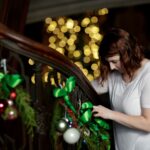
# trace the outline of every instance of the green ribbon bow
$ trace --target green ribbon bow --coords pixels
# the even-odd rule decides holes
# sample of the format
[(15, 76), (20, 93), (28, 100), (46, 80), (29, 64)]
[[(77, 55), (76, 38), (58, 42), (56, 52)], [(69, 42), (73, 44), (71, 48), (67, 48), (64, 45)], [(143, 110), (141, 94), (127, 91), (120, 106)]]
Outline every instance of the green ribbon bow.
[(72, 76), (67, 79), (65, 87), (61, 88), (56, 88), (53, 90), (53, 94), (56, 98), (61, 97), (63, 97), (65, 102), (70, 109), (76, 114), (76, 110), (74, 106), (72, 104), (68, 95), (68, 94), (72, 92), (75, 86), (75, 78), (76, 77)]
[[(82, 115), (81, 116), (79, 119), (83, 124), (85, 124), (91, 121), (92, 117), (92, 113), (93, 105), (92, 103), (88, 101), (89, 102), (84, 102), (81, 106), (81, 107), (80, 111)], [(103, 120), (98, 118), (96, 118), (94, 119), (94, 123), (96, 123), (99, 127), (103, 127), (105, 129), (109, 129), (109, 125)], [(95, 131), (99, 129), (97, 127), (95, 124), (95, 128), (93, 125)]]
[(79, 120), (83, 123), (81, 124), (85, 124), (89, 122), (90, 120), (91, 122), (92, 115), (92, 111), (91, 111), (93, 107), (93, 104), (90, 102), (86, 102), (82, 103), (80, 111), (81, 115), (79, 118)]
[[(61, 88), (56, 88), (53, 90), (53, 94), (56, 98), (61, 97), (63, 97), (65, 102), (70, 109), (76, 114), (76, 111), (69, 98), (68, 94), (73, 91), (73, 90), (75, 86), (75, 78), (76, 77), (72, 76), (67, 79), (65, 87)], [(82, 103), (80, 111), (80, 116), (79, 114), (78, 118), (80, 122), (79, 122), (81, 126), (85, 124), (90, 122), (92, 118), (92, 114), (93, 104), (91, 102), (87, 101), (87, 102)], [(97, 125), (91, 125), (92, 128), (96, 131), (98, 130), (98, 126), (101, 127), (103, 127), (105, 129), (109, 129), (109, 125), (103, 120), (98, 118), (95, 118), (94, 121)]]
[(19, 74), (11, 74), (13, 75), (9, 74), (5, 74), (0, 72), (0, 81), (2, 90), (5, 92), (5, 96), (7, 97), (8, 96), (10, 92), (10, 88), (14, 88), (21, 83), (23, 79), (21, 77)]
[[(88, 102), (84, 102), (81, 106), (80, 113), (81, 111), (81, 116), (79, 116), (80, 123), (79, 121), (79, 123), (81, 126), (87, 124), (89, 126), (89, 130), (95, 134), (93, 135), (97, 135), (96, 136), (101, 138), (103, 140), (109, 140), (109, 134), (99, 132), (100, 128), (107, 129), (107, 130), (110, 129), (109, 124), (107, 123), (103, 120), (99, 118), (94, 118), (92, 121), (92, 114), (93, 104), (91, 102), (87, 101)], [(107, 145), (107, 150), (110, 150), (110, 144)]]
[[(101, 133), (98, 135), (100, 129), (98, 128), (102, 127), (104, 129), (108, 129), (110, 128), (108, 124), (103, 120), (99, 118), (94, 118), (92, 121), (92, 114), (93, 104), (89, 101), (82, 103), (80, 110), (80, 113), (78, 115), (79, 125), (82, 126), (88, 124), (91, 131), (92, 132), (98, 137), (100, 136), (103, 140), (109, 140), (109, 135)], [(53, 94), (56, 98), (61, 97), (63, 97), (65, 102), (72, 111), (77, 115), (76, 111), (69, 98), (68, 94), (73, 91), (73, 90), (75, 86), (75, 78), (76, 77), (72, 76), (67, 79), (65, 87), (61, 88), (56, 88), (53, 90)], [(110, 147), (110, 145), (107, 146)]]

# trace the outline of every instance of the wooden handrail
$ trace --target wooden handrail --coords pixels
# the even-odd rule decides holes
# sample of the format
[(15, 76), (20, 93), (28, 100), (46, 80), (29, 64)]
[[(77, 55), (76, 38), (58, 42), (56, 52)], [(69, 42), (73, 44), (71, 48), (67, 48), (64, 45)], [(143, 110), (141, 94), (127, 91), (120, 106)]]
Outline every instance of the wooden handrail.
[(0, 41), (1, 45), (7, 48), (9, 48), (9, 50), (22, 55), (32, 58), (32, 59), (37, 61), (51, 66), (55, 68), (59, 71), (67, 76), (71, 76), (72, 75), (76, 76), (76, 84), (82, 89), (85, 94), (89, 99), (91, 101), (94, 103), (98, 103), (95, 101), (99, 101), (100, 104), (105, 105), (105, 103), (94, 90), (90, 83), (85, 76), (77, 66), (73, 63), (65, 56), (56, 51), (49, 47), (28, 38), (10, 29), (4, 25), (0, 23)]

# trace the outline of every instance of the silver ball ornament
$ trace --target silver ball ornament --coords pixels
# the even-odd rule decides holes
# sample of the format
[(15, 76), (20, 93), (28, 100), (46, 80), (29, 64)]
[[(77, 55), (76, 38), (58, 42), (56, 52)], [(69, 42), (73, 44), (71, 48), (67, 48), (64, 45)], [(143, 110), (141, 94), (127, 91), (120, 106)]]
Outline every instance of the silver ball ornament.
[(63, 137), (64, 141), (69, 144), (73, 144), (77, 143), (80, 138), (80, 133), (78, 129), (74, 128), (69, 128), (64, 132)]
[(59, 121), (57, 125), (57, 130), (60, 132), (64, 132), (68, 127), (68, 126), (67, 122), (63, 119), (59, 120)]

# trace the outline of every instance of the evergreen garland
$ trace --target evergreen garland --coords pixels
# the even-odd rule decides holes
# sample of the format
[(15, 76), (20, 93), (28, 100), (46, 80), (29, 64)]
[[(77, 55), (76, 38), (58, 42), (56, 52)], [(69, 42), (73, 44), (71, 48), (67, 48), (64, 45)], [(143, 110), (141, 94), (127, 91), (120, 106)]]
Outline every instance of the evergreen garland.
[(19, 87), (20, 88), (16, 88), (16, 95), (17, 93), (16, 101), (16, 105), (18, 109), (23, 122), (25, 125), (27, 129), (27, 133), (33, 137), (34, 133), (34, 129), (36, 126), (35, 113), (34, 109), (30, 106), (30, 102), (31, 100), (29, 94), (26, 92), (25, 91), (23, 88)]
[(57, 148), (57, 142), (58, 138), (60, 135), (56, 128), (57, 124), (60, 119), (61, 117), (62, 119), (63, 113), (63, 109), (57, 101), (54, 103), (54, 105), (52, 115), (53, 116), (51, 122), (52, 122), (50, 128), (50, 135), (51, 139), (52, 149), (56, 150)]
[(31, 101), (29, 93), (26, 92), (20, 84), (21, 82), (22, 84), (23, 79), (20, 74), (5, 74), (1, 72), (0, 73), (0, 106), (1, 104), (0, 111), (0, 116), (5, 120), (9, 120), (16, 119), (18, 115), (19, 114), (22, 119), (22, 121), (25, 125), (27, 130), (27, 133), (33, 137), (34, 133), (34, 129), (36, 126), (35, 112), (33, 108), (31, 106)]
[[(96, 132), (98, 133), (90, 132), (90, 135), (85, 134), (83, 133), (90, 130), (90, 125), (86, 124), (80, 128), (81, 133), (81, 137), (77, 144), (76, 143), (77, 149), (77, 150), (81, 150), (83, 145), (84, 140), (85, 142), (85, 144), (88, 150), (110, 150), (109, 144), (110, 146), (110, 140), (104, 138), (105, 136), (103, 138), (99, 137), (105, 135), (109, 137), (109, 134), (107, 130), (103, 128), (98, 129), (100, 130)], [(56, 126), (57, 126), (58, 121), (64, 117), (64, 113), (65, 109), (66, 109), (65, 105), (63, 103), (62, 99), (59, 99), (59, 100), (55, 102), (55, 104), (53, 108), (53, 112), (52, 117), (53, 115), (51, 122), (50, 135), (52, 143), (52, 149), (54, 149), (56, 150), (58, 145), (58, 138), (64, 134), (62, 133), (61, 133), (57, 130)], [(74, 121), (72, 113), (66, 113), (67, 117), (70, 121)], [(67, 108), (68, 110), (65, 111), (69, 112), (71, 110)], [(73, 122), (73, 124), (76, 124), (76, 122)], [(92, 120), (91, 121), (92, 123)]]
[(64, 113), (60, 113), (59, 109), (62, 107), (64, 109), (61, 111), (66, 112), (66, 116), (69, 121), (70, 122), (67, 123), (72, 122), (72, 127), (74, 127), (78, 129), (80, 131), (81, 135), (79, 140), (76, 144), (77, 148), (77, 150), (81, 150), (84, 143), (89, 150), (110, 150), (110, 137), (108, 131), (110, 128), (109, 124), (103, 119), (101, 118), (93, 118), (92, 116), (92, 112), (93, 104), (89, 101), (87, 101), (81, 104), (81, 106), (78, 111), (75, 108), (69, 97), (69, 93), (72, 92), (75, 87), (75, 78), (73, 75), (66, 80), (66, 82), (65, 86), (60, 88), (58, 87), (54, 88), (53, 92), (54, 96), (54, 97), (58, 98), (62, 97), (64, 99), (57, 99), (57, 105), (58, 106), (54, 107), (54, 110), (52, 122), (53, 128), (53, 132), (50, 133), (52, 134), (50, 135), (55, 136), (55, 141), (54, 145), (56, 143), (57, 139), (56, 135), (59, 133), (61, 135), (63, 135), (63, 131), (62, 133), (57, 131), (56, 128), (57, 120), (63, 119), (62, 118)]

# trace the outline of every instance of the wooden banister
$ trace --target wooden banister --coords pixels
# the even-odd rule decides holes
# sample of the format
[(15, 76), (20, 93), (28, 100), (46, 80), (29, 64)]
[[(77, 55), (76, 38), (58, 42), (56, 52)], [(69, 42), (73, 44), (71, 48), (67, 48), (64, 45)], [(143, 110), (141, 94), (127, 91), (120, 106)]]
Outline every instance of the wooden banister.
[(106, 105), (106, 102), (102, 100), (92, 87), (90, 83), (85, 76), (77, 66), (68, 59), (68, 58), (49, 47), (37, 42), (30, 39), (10, 29), (4, 25), (0, 23), (0, 41), (1, 45), (16, 53), (26, 56), (32, 59), (45, 64), (50, 65), (55, 68), (60, 72), (66, 75), (67, 76), (72, 76), (72, 75), (76, 76), (76, 84), (82, 89), (85, 94), (89, 99), (91, 101), (94, 103), (98, 103), (104, 105)]

